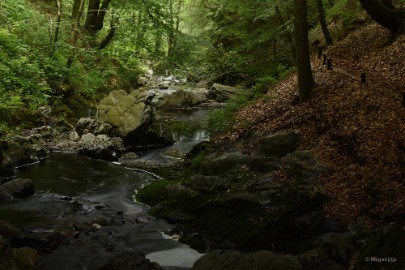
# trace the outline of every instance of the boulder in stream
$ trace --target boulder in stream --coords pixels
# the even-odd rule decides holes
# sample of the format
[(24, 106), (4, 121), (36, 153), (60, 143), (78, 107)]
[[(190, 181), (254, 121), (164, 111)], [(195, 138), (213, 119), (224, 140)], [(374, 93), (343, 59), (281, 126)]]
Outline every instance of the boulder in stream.
[(32, 180), (28, 179), (25, 179), (17, 178), (12, 180), (1, 185), (0, 186), (0, 198), (26, 197), (32, 195), (35, 193), (34, 186)]
[(120, 148), (124, 147), (120, 138), (111, 138), (106, 135), (99, 135), (95, 136), (94, 134), (88, 133), (82, 136), (79, 144), (82, 148), (78, 152), (82, 155), (87, 156), (94, 159), (100, 159), (110, 161), (117, 161), (121, 156), (121, 152)]
[(102, 100), (98, 106), (98, 113), (99, 119), (113, 126), (121, 137), (125, 137), (146, 124), (151, 120), (152, 115), (152, 111), (149, 105), (147, 105), (148, 96), (146, 92), (134, 91), (128, 94), (123, 90), (117, 90), (111, 92), (107, 97)]

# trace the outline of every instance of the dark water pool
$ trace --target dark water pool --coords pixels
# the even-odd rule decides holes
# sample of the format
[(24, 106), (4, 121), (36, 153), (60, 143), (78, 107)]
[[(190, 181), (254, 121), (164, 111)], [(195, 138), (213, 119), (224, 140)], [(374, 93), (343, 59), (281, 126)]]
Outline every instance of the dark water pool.
[(92, 220), (103, 219), (110, 221), (108, 225), (100, 227), (96, 230), (88, 233), (82, 233), (76, 238), (70, 239), (68, 243), (61, 244), (53, 252), (41, 255), (38, 270), (55, 270), (96, 269), (107, 262), (112, 257), (124, 251), (133, 250), (143, 251), (151, 260), (159, 263), (166, 269), (189, 269), (192, 265), (201, 255), (187, 246), (181, 244), (167, 237), (164, 233), (173, 227), (164, 221), (152, 218), (147, 213), (147, 206), (141, 204), (134, 201), (134, 194), (138, 188), (156, 179), (151, 175), (128, 169), (115, 164), (71, 154), (53, 154), (43, 162), (23, 169), (19, 169), (17, 177), (30, 179), (34, 181), (36, 193), (33, 197), (0, 202), (0, 219), (8, 220), (27, 231), (34, 232), (49, 232), (65, 230), (70, 231), (81, 224), (91, 224)]

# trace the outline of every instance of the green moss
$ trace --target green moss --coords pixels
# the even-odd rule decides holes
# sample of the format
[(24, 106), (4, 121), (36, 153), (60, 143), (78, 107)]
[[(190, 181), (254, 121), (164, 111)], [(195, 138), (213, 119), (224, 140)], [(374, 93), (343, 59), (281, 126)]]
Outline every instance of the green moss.
[(205, 158), (205, 155), (200, 153), (200, 154), (193, 158), (191, 162), (191, 169), (194, 170), (198, 171), (201, 165)]
[(164, 187), (167, 185), (174, 183), (174, 181), (166, 180), (161, 180), (152, 183), (139, 190), (137, 194), (136, 195), (136, 199), (141, 202), (147, 204), (151, 206), (155, 206), (156, 205), (160, 202), (160, 198), (159, 193), (161, 193)]

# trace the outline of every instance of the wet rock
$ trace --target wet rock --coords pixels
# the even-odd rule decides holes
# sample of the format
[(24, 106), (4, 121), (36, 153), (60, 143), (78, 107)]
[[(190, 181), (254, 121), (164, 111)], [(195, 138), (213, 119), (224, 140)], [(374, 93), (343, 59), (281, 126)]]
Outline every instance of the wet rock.
[(13, 251), (11, 246), (9, 242), (0, 235), (0, 270), (8, 270), (13, 269), (12, 264), (13, 266), (13, 260), (12, 262), (13, 256)]
[(240, 92), (240, 89), (239, 89), (235, 87), (214, 83), (211, 88), (208, 95), (208, 98), (212, 99), (218, 102), (224, 102), (231, 98), (233, 96)]
[(20, 229), (15, 226), (9, 222), (8, 221), (0, 220), (0, 236), (4, 237), (5, 239), (10, 240), (21, 232)]
[(116, 269), (125, 270), (164, 270), (157, 263), (151, 262), (145, 258), (145, 255), (141, 252), (133, 251), (129, 251), (121, 254), (113, 258), (106, 264), (97, 270), (118, 270)]
[(120, 157), (120, 150), (114, 146), (109, 146), (105, 147), (103, 146), (97, 145), (90, 148), (85, 148), (81, 149), (78, 153), (85, 156), (89, 157), (93, 159), (99, 159), (109, 161), (118, 161)]
[(3, 182), (5, 182), (15, 177), (15, 170), (12, 161), (9, 157), (5, 155), (0, 152), (0, 184)]
[(172, 147), (168, 148), (168, 149), (164, 151), (164, 154), (168, 156), (181, 159), (182, 158), (184, 158), (185, 154), (183, 153), (181, 149), (175, 147)]
[(121, 162), (127, 166), (155, 174), (166, 179), (175, 179), (181, 175), (184, 169), (182, 165), (182, 161), (177, 160), (174, 162), (158, 163), (150, 161), (140, 160), (142, 159), (128, 160), (122, 159)]
[(46, 157), (49, 152), (41, 146), (39, 141), (37, 140), (35, 136), (28, 136), (24, 137), (20, 136), (13, 139), (4, 143), (7, 145), (7, 149), (4, 153), (4, 156), (7, 156), (11, 161), (14, 167), (22, 166), (34, 163)]
[(27, 247), (21, 247), (23, 248), (13, 249), (13, 268), (11, 269), (16, 269), (33, 270), (37, 269), (37, 266), (39, 258), (39, 254), (37, 250)]
[(28, 247), (16, 248), (12, 248), (9, 242), (0, 235), (0, 270), (8, 270), (12, 269), (19, 270), (32, 270), (37, 269), (36, 265), (37, 265), (39, 257), (38, 251), (34, 249)]
[(147, 150), (167, 146), (172, 145), (174, 141), (170, 135), (162, 129), (160, 123), (153, 122), (129, 134), (123, 139), (124, 144), (130, 149), (135, 150)]
[(77, 124), (75, 129), (78, 135), (81, 136), (84, 134), (91, 133), (95, 135), (105, 134), (106, 135), (112, 135), (112, 126), (109, 124), (99, 119), (89, 118), (80, 118)]
[(34, 186), (32, 180), (28, 179), (23, 179), (17, 178), (5, 183), (1, 185), (0, 186), (0, 198), (6, 198), (21, 197), (19, 198), (30, 196), (34, 194), (35, 193)]
[(82, 136), (78, 144), (83, 148), (78, 151), (79, 154), (95, 159), (100, 159), (110, 161), (118, 161), (121, 156), (122, 143), (119, 138), (111, 138), (106, 135), (99, 135), (95, 136), (94, 134), (88, 133)]
[(283, 132), (280, 132), (266, 137), (258, 140), (256, 144), (258, 151), (262, 154), (279, 157), (282, 157), (292, 152), (296, 151), (300, 143), (301, 137), (298, 131), (287, 131)]
[(47, 252), (49, 252), (55, 249), (60, 245), (64, 244), (65, 245), (69, 244), (69, 242), (72, 238), (76, 238), (79, 236), (80, 232), (76, 231), (65, 230), (61, 230), (53, 233), (48, 236), (46, 242), (43, 244), (42, 249)]
[(225, 269), (240, 270), (261, 270), (265, 269), (280, 270), (299, 270), (303, 269), (297, 257), (289, 255), (280, 255), (267, 251), (260, 251), (249, 253), (241, 253), (237, 251), (229, 250), (224, 251), (222, 250), (216, 250), (200, 258), (193, 266), (192, 270), (221, 270)]

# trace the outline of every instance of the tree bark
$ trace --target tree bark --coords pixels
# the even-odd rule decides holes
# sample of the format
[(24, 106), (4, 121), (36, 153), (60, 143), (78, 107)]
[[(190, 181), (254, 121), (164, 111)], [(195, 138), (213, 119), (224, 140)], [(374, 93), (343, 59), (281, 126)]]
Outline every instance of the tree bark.
[(402, 34), (404, 31), (405, 12), (400, 10), (395, 9), (394, 4), (393, 6), (392, 0), (359, 0), (362, 6), (371, 17), (374, 20), (379, 24), (387, 29), (394, 35)]
[(314, 84), (311, 67), (310, 61), (310, 57), (308, 35), (307, 8), (307, 0), (294, 0), (294, 28), (296, 48), (296, 62), (298, 77), (298, 82), (299, 94), (300, 102), (304, 102), (308, 101), (311, 97)]
[(322, 0), (316, 0), (318, 12), (318, 16), (322, 31), (326, 41), (327, 45), (331, 45), (333, 44), (333, 40), (328, 29), (325, 17), (324, 9), (323, 5)]
[(111, 2), (111, 0), (105, 0), (101, 3), (101, 7), (100, 4), (100, 0), (89, 0), (87, 15), (85, 25), (85, 29), (89, 31), (90, 32), (95, 33), (103, 28), (104, 20), (107, 10)]
[(75, 0), (73, 6), (71, 18), (71, 31), (70, 44), (74, 46), (76, 46), (78, 33), (79, 29), (80, 18), (81, 18), (83, 12), (84, 4), (85, 0)]
[(60, 27), (61, 20), (62, 14), (62, 8), (60, 0), (56, 0), (57, 8), (58, 8), (57, 12), (57, 16), (55, 33), (52, 39), (52, 49), (50, 55), (53, 55), (56, 49), (56, 43), (58, 42)]

